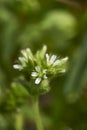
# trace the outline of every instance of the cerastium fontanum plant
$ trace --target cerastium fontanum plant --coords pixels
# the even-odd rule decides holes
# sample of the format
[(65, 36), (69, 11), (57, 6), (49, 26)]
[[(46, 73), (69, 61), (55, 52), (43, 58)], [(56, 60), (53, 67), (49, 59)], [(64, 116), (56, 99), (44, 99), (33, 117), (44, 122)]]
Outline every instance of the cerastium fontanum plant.
[(21, 72), (24, 78), (25, 79), (20, 80), (20, 81), (27, 89), (32, 98), (33, 102), (34, 115), (36, 124), (38, 130), (43, 130), (43, 126), (41, 120), (39, 111), (38, 100), (39, 95), (44, 94), (42, 93), (47, 93), (50, 89), (49, 83), (51, 78), (59, 74), (60, 73), (65, 73), (66, 71), (66, 65), (68, 58), (68, 57), (63, 58), (59, 58), (55, 55), (48, 54), (46, 51), (47, 51), (47, 46), (44, 45), (42, 49), (36, 52), (36, 54), (33, 54), (29, 47), (28, 49), (23, 50), (22, 49), (21, 54), (18, 58), (17, 64), (14, 64), (13, 67)]

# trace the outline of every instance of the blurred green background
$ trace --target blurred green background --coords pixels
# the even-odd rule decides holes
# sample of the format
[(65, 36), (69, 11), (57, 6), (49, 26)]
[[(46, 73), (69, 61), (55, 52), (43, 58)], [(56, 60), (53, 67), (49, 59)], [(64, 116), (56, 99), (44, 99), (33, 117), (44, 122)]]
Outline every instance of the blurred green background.
[[(13, 65), (18, 57), (20, 50), (27, 47), (31, 48), (34, 53), (39, 49), (45, 44), (48, 48), (48, 52), (56, 54), (62, 57), (69, 56), (68, 70), (66, 74), (58, 76), (55, 80), (52, 80), (50, 84), (52, 88), (49, 93), (40, 97), (40, 108), (44, 126), (45, 130), (87, 130), (87, 1), (85, 0), (0, 0), (0, 130), (36, 130), (35, 124), (33, 118), (34, 117), (33, 113), (30, 99), (27, 90), (17, 82), (15, 82), (15, 78), (20, 74), (13, 69)], [(20, 127), (22, 123), (22, 128)]]

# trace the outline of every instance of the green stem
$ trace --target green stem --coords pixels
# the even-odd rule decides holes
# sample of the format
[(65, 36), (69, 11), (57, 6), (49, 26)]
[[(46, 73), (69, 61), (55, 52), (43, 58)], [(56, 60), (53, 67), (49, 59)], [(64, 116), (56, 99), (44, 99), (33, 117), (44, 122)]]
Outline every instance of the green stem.
[(43, 127), (40, 115), (39, 109), (38, 96), (34, 96), (36, 97), (33, 97), (33, 105), (34, 115), (35, 121), (37, 128), (37, 130), (44, 130)]
[(15, 130), (22, 130), (23, 129), (23, 125), (22, 114), (21, 112), (17, 112), (16, 115), (16, 117), (15, 124), (16, 122), (15, 127), (16, 127)]

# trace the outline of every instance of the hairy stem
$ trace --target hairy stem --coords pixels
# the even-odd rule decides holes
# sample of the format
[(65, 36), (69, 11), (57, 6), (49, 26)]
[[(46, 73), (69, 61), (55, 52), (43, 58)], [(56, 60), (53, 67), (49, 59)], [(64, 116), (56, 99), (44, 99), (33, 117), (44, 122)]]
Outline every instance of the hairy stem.
[(39, 109), (38, 96), (34, 96), (36, 97), (33, 97), (33, 105), (34, 115), (35, 121), (37, 128), (37, 130), (44, 130), (43, 127), (40, 115)]

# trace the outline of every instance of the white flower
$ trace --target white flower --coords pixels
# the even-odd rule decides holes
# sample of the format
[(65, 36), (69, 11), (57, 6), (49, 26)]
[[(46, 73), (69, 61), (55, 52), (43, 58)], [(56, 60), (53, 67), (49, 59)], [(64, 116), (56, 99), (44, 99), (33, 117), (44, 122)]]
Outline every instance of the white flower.
[(13, 67), (15, 69), (17, 69), (21, 71), (26, 65), (26, 64), (23, 57), (18, 57), (18, 59), (20, 63), (21, 64), (14, 64)]
[(57, 66), (60, 62), (60, 60), (56, 60), (53, 64), (53, 66)]
[(22, 70), (24, 68), (20, 65), (16, 64), (14, 65), (13, 66), (14, 69)]
[(35, 66), (35, 70), (38, 72), (40, 72), (40, 66)]
[(22, 50), (21, 53), (24, 57), (25, 58), (27, 59), (27, 52), (24, 50)]
[(45, 68), (42, 72), (40, 66), (35, 66), (35, 71), (32, 72), (31, 75), (35, 80), (35, 84), (39, 84), (40, 83), (42, 79), (47, 79), (46, 73), (47, 71)]
[(39, 84), (41, 82), (41, 78), (40, 77), (36, 78), (35, 83), (35, 84)]
[(23, 56), (26, 61), (27, 63), (29, 59), (32, 60), (33, 59), (33, 55), (30, 49), (31, 48), (26, 48), (26, 50), (22, 50), (21, 52)]
[(53, 64), (56, 59), (57, 56), (56, 55), (52, 55), (51, 58), (47, 53), (46, 55), (47, 65), (49, 66)]
[(62, 59), (57, 59), (57, 56), (55, 55), (49, 56), (47, 53), (46, 56), (46, 61), (48, 66), (53, 66), (54, 67), (60, 64), (61, 63), (66, 62), (68, 59), (68, 57), (66, 57)]
[(26, 51), (29, 59), (32, 60), (33, 56), (32, 52), (29, 47), (28, 49), (27, 47)]
[(26, 62), (24, 58), (25, 57), (18, 57), (18, 59), (24, 69), (25, 65), (26, 67)]
[(18, 59), (22, 64), (24, 62), (24, 58), (22, 57), (18, 57)]
[(28, 48), (26, 49), (21, 51), (22, 56), (20, 57), (18, 57), (18, 64), (13, 65), (13, 68), (20, 70), (25, 69), (23, 68), (27, 67), (27, 63), (29, 62), (30, 59), (30, 63), (33, 62), (33, 55), (30, 49)]
[(43, 72), (45, 75), (47, 71), (47, 69), (44, 69)]
[(48, 66), (52, 65), (55, 66), (59, 64), (60, 62), (60, 60), (56, 60), (57, 58), (57, 56), (56, 55), (52, 55), (51, 57), (47, 54), (46, 53), (46, 58), (47, 64)]
[(52, 55), (49, 62), (51, 63), (49, 64), (53, 64), (56, 59), (57, 56), (56, 55)]
[(32, 72), (31, 75), (33, 77), (37, 77), (38, 75), (38, 73), (36, 72)]
[(49, 62), (50, 58), (48, 54), (46, 54), (47, 65)]
[(49, 78), (46, 76), (47, 70), (48, 69), (44, 69), (43, 72), (43, 78), (45, 79)]
[(42, 77), (45, 79), (49, 78), (45, 75)]

